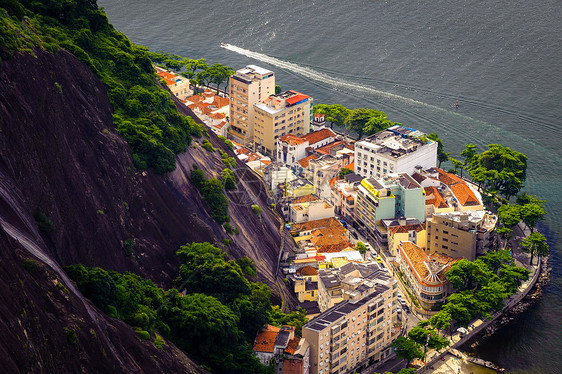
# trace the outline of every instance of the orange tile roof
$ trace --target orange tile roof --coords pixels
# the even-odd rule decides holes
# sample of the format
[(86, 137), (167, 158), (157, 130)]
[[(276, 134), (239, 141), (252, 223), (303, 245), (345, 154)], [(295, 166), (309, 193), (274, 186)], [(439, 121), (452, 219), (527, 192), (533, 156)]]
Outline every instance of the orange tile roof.
[(342, 241), (342, 242), (335, 244), (333, 244), (325, 245), (317, 249), (318, 254), (319, 253), (329, 253), (340, 252), (348, 248), (354, 248), (353, 244), (348, 241)]
[(300, 337), (296, 336), (294, 338), (289, 341), (285, 350), (285, 353), (292, 355), (293, 355), (298, 347), (300, 341)]
[(273, 353), (275, 342), (278, 334), (280, 330), (280, 328), (271, 325), (267, 325), (266, 327), (261, 329), (256, 336), (254, 344), (253, 350), (257, 352), (266, 352)]
[(304, 266), (296, 271), (297, 274), (300, 275), (307, 276), (318, 275), (318, 270), (310, 266)]
[(311, 146), (316, 143), (331, 137), (336, 137), (336, 134), (330, 129), (323, 129), (316, 131), (307, 134), (302, 137), (304, 140), (308, 140)]
[(286, 99), (287, 104), (292, 105), (311, 97), (308, 96), (293, 90), (290, 91), (296, 95)]
[(339, 175), (329, 180), (329, 185), (333, 188), (335, 188), (335, 182), (340, 179)]
[(339, 226), (328, 227), (312, 230), (311, 234), (315, 236), (343, 236), (346, 234), (347, 230), (341, 225)]
[(445, 172), (444, 170), (437, 168), (434, 169), (439, 173), (438, 179), (442, 182), (449, 186), (453, 185), (457, 183), (462, 183), (462, 184), (466, 183), (462, 179), (455, 175), (451, 173)]
[(426, 205), (432, 204), (436, 208), (447, 208), (448, 206), (444, 199), (436, 187), (429, 186), (424, 188), (426, 192)]
[(309, 221), (293, 225), (290, 231), (295, 232), (310, 231), (316, 229), (331, 227), (343, 226), (341, 222), (332, 217), (322, 219)]
[(185, 99), (193, 103), (199, 103), (203, 101), (205, 99), (200, 95), (194, 95), (187, 98)]
[(469, 206), (480, 205), (479, 201), (472, 190), (464, 183), (459, 183), (451, 186), (450, 187), (458, 202), (463, 206)]
[(309, 165), (310, 160), (314, 160), (317, 159), (318, 156), (314, 154), (297, 161), (303, 168), (307, 168)]
[[(434, 253), (430, 255), (426, 255), (422, 248), (410, 242), (402, 242), (399, 247), (405, 258), (420, 284), (430, 287), (434, 287), (439, 285), (449, 283), (445, 276), (445, 272), (450, 269), (451, 265), (463, 258), (454, 258), (438, 253)], [(433, 269), (429, 269), (431, 265)]]
[(213, 119), (222, 119), (226, 117), (227, 116), (223, 113), (217, 112), (219, 113), (209, 113), (208, 116)]
[(354, 169), (354, 162), (351, 163), (343, 167), (345, 168), (353, 171)]
[(420, 223), (422, 224), (403, 225), (395, 226), (390, 227), (388, 230), (391, 234), (402, 233), (407, 233), (412, 230), (414, 230), (417, 232), (424, 230), (426, 227), (425, 223)]
[(321, 199), (317, 196), (312, 194), (307, 194), (309, 195), (305, 195), (294, 198), (291, 202), (293, 204), (295, 204), (309, 202), (320, 200)]
[(280, 141), (285, 142), (291, 145), (298, 145), (304, 143), (306, 140), (300, 137), (290, 133), (279, 138)]
[(229, 105), (230, 103), (229, 99), (228, 98), (224, 98), (220, 96), (217, 96), (215, 95), (213, 103), (216, 107), (221, 108)]
[(347, 197), (346, 195), (346, 200), (350, 201), (354, 201), (355, 200), (353, 196), (352, 195), (348, 195)]
[(332, 149), (333, 148), (342, 145), (343, 147), (341, 148), (347, 148), (353, 150), (354, 148), (353, 144), (345, 142), (341, 140), (340, 141), (336, 141), (319, 148), (314, 151), (323, 154), (330, 154)]

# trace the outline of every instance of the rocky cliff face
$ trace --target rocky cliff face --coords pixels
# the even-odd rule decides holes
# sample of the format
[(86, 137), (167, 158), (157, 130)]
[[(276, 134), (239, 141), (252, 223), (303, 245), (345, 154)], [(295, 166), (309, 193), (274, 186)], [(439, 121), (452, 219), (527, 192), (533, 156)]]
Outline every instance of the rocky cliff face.
[[(269, 209), (265, 190), (259, 179), (240, 164), (238, 175), (244, 174), (237, 190), (229, 194), (231, 223), (241, 231), (239, 235), (230, 236), (209, 217), (198, 192), (187, 178), (195, 162), (210, 176), (217, 176), (224, 167), (218, 153), (211, 153), (198, 146), (177, 157), (177, 170), (166, 176), (136, 170), (131, 163), (129, 146), (114, 132), (111, 115), (112, 109), (103, 85), (82, 63), (63, 50), (57, 56), (38, 50), (35, 55), (21, 54), (0, 65), (0, 235), (2, 263), (0, 293), (3, 299), (13, 301), (0, 306), (0, 331), (7, 337), (0, 345), (0, 364), (21, 371), (42, 371), (62, 361), (62, 371), (75, 372), (94, 363), (99, 370), (145, 372), (194, 370), (187, 357), (173, 347), (160, 353), (150, 342), (140, 341), (127, 326), (105, 316), (80, 296), (60, 270), (60, 266), (77, 263), (120, 271), (131, 271), (151, 279), (161, 286), (171, 287), (177, 270), (176, 248), (187, 242), (204, 241), (220, 244), (225, 237), (234, 241), (227, 250), (235, 257), (247, 255), (255, 260), (261, 277), (288, 306), (294, 305), (295, 299), (275, 274), (281, 238), (279, 228), (283, 222)], [(56, 227), (51, 233), (39, 232), (33, 218), (34, 213), (44, 213)], [(250, 204), (258, 204), (263, 209), (260, 220), (250, 210)], [(37, 260), (38, 271), (24, 268), (25, 260)], [(77, 344), (66, 334), (65, 327), (77, 333)], [(212, 133), (209, 140), (217, 147), (226, 148)], [(132, 249), (124, 244), (127, 239), (135, 239)]]

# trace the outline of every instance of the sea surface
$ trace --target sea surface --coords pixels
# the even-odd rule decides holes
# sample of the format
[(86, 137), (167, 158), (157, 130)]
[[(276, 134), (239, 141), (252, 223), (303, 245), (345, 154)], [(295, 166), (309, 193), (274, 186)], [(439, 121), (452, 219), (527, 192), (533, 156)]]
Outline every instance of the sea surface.
[[(227, 0), (199, 1), (159, 0), (99, 0), (113, 25), (136, 43), (149, 47), (151, 51), (163, 51), (191, 58), (204, 58), (210, 63), (222, 63), (238, 69), (248, 64), (255, 64), (274, 70), (277, 82), (285, 89), (294, 89), (313, 97), (315, 103), (338, 103), (350, 108), (367, 107), (382, 110), (394, 121), (425, 132), (437, 132), (443, 140), (446, 151), (458, 157), (466, 143), (475, 143), (481, 152), (488, 144), (499, 143), (529, 156), (525, 191), (546, 199), (547, 218), (540, 228), (547, 235), (552, 254), (552, 281), (541, 301), (514, 323), (483, 344), (478, 352), (482, 358), (496, 362), (513, 373), (562, 373), (560, 358), (562, 354), (562, 274), (560, 267), (562, 220), (562, 0), (487, 0), (431, 1), (377, 0), (317, 1), (287, 0), (283, 1)], [(221, 41), (233, 46), (221, 49)]]

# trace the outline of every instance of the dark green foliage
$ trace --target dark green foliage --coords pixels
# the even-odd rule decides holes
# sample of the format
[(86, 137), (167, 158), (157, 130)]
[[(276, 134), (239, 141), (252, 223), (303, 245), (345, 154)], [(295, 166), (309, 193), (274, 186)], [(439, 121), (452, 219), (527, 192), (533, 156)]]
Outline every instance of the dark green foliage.
[(296, 326), (295, 334), (301, 337), (302, 331), (302, 326), (307, 322), (306, 313), (306, 309), (300, 308), (287, 314), (282, 312), (279, 306), (273, 306), (270, 315), (270, 324), (277, 326), (285, 325)]
[(353, 173), (353, 170), (345, 168), (342, 168), (339, 172), (339, 177), (343, 179), (345, 175), (352, 173)]
[(202, 144), (202, 147), (208, 151), (210, 152), (214, 152), (215, 150), (215, 149), (211, 143), (206, 139), (205, 139)]
[[(150, 59), (146, 48), (132, 44), (125, 35), (117, 31), (110, 25), (103, 11), (92, 0), (58, 1), (45, 1), (39, 2), (26, 0), (18, 2), (9, 2), (8, 13), (0, 13), (0, 57), (4, 59), (9, 58), (14, 51), (27, 48), (40, 47), (56, 52), (59, 46), (73, 54), (87, 65), (100, 79), (105, 85), (114, 108), (114, 124), (118, 132), (131, 146), (134, 165), (142, 170), (151, 167), (158, 173), (164, 173), (175, 169), (175, 154), (184, 151), (190, 143), (195, 124), (191, 118), (180, 116), (168, 92), (158, 86)], [(24, 12), (29, 17), (20, 23), (21, 17)], [(62, 87), (56, 83), (58, 91), (62, 93)], [(19, 22), (14, 21), (9, 15), (15, 16)]]
[(388, 117), (384, 112), (373, 109), (358, 108), (352, 110), (344, 121), (346, 128), (357, 132), (360, 138), (364, 135), (371, 135), (383, 130), (393, 125), (393, 123), (389, 121)]
[(530, 260), (529, 264), (532, 265), (534, 255), (537, 255), (541, 257), (549, 254), (549, 248), (546, 242), (546, 238), (541, 233), (537, 232), (533, 232), (526, 238), (521, 241), (521, 246), (523, 251), (531, 254)]
[(407, 361), (407, 368), (411, 361), (417, 358), (421, 359), (425, 357), (425, 355), (421, 348), (420, 344), (406, 337), (401, 336), (396, 339), (392, 345), (397, 356), (402, 358)]
[(233, 145), (232, 141), (229, 140), (223, 136), (219, 135), (218, 138), (222, 140), (229, 149), (232, 150), (234, 149), (234, 145)]
[(123, 242), (123, 246), (126, 252), (129, 256), (134, 254), (134, 250), (135, 242), (134, 238), (128, 238)]
[(226, 190), (234, 190), (237, 188), (237, 184), (235, 176), (232, 170), (227, 168), (228, 169), (224, 169), (221, 173), (221, 182), (223, 183)]
[(38, 270), (37, 262), (34, 260), (23, 260), (22, 263), (22, 267), (32, 274), (36, 273)]
[(361, 254), (365, 254), (367, 252), (367, 248), (364, 243), (363, 243), (359, 241), (356, 244), (356, 250), (360, 252)]
[(77, 347), (77, 337), (76, 333), (73, 329), (65, 327), (64, 326), (64, 330), (67, 340), (67, 342), (71, 345), (75, 347)]
[(116, 285), (108, 272), (99, 268), (95, 268), (89, 269), (80, 264), (64, 267), (67, 274), (71, 277), (83, 294), (104, 311), (108, 305), (115, 305), (117, 298), (117, 290)]
[(223, 227), (227, 232), (228, 233), (232, 235), (233, 233), (233, 228), (230, 223), (225, 223), (223, 226)]
[(438, 166), (440, 169), (442, 162), (449, 160), (449, 153), (445, 153), (444, 151), (444, 147), (441, 139), (440, 139), (436, 133), (431, 133), (427, 135), (427, 138), (433, 141), (437, 142), (438, 146), (437, 153), (437, 158), (439, 163)]
[(498, 216), (502, 223), (507, 227), (512, 227), (516, 225), (521, 219), (521, 206), (513, 204), (502, 204), (498, 209)]
[[(187, 295), (183, 296), (175, 289), (165, 291), (155, 286), (153, 282), (129, 273), (122, 274), (97, 268), (87, 268), (81, 265), (74, 265), (64, 268), (86, 297), (97, 296), (91, 299), (97, 306), (105, 310), (110, 316), (121, 319), (133, 327), (144, 340), (154, 336), (154, 344), (161, 350), (163, 341), (158, 334), (168, 338), (202, 364), (208, 366), (215, 372), (242, 373), (265, 373), (266, 369), (253, 354), (249, 343), (253, 342), (257, 330), (266, 323), (296, 325), (299, 335), (307, 313), (303, 310), (286, 314), (282, 313), (278, 307), (272, 308), (270, 301), (271, 292), (265, 284), (246, 280), (244, 272), (238, 263), (228, 259), (222, 251), (208, 243), (192, 243), (181, 247), (177, 252), (182, 264), (178, 280), (181, 289), (186, 288)], [(108, 301), (99, 296), (99, 291), (107, 282), (107, 277), (115, 285), (115, 293)], [(253, 261), (244, 258), (237, 261), (246, 268), (253, 268)], [(98, 293), (91, 293), (92, 288), (98, 289)], [(210, 293), (205, 295), (202, 291)]]
[(237, 264), (238, 264), (245, 274), (252, 276), (256, 276), (257, 274), (255, 262), (250, 258), (246, 256), (245, 256), (236, 260)]
[(55, 227), (52, 221), (48, 219), (48, 217), (44, 214), (40, 212), (36, 212), (35, 214), (34, 212), (34, 217), (36, 224), (37, 224), (40, 231), (46, 234), (50, 234), (54, 231)]
[(523, 182), (526, 180), (527, 158), (524, 154), (512, 150), (508, 147), (504, 147), (498, 144), (490, 144), (487, 150), (479, 154), (471, 153), (476, 150), (473, 148), (467, 151), (467, 155), (469, 162), (466, 168), (473, 180), (483, 186), (489, 194), (498, 194), (504, 196), (507, 200), (516, 195), (523, 186)]
[(253, 204), (252, 206), (251, 204), (252, 211), (253, 209), (254, 214), (259, 215), (261, 214), (261, 209), (257, 204)]
[(281, 85), (275, 85), (275, 95), (276, 95), (282, 92), (282, 88)]
[(214, 178), (205, 181), (204, 172), (200, 169), (195, 169), (191, 171), (191, 180), (194, 185), (201, 193), (209, 208), (211, 217), (219, 224), (222, 224), (229, 221), (230, 219), (228, 215), (228, 200), (224, 194), (223, 185), (220, 181)]

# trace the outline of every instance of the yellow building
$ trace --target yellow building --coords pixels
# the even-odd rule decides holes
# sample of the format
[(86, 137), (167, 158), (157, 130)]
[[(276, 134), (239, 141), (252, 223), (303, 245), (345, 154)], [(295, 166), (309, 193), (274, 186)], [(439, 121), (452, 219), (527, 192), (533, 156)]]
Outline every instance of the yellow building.
[(388, 248), (392, 256), (396, 256), (398, 251), (398, 247), (401, 242), (405, 242), (407, 241), (412, 242), (423, 248), (426, 248), (427, 242), (427, 234), (425, 222), (420, 224), (392, 226), (388, 228)]
[(254, 104), (259, 102), (265, 99), (275, 91), (275, 78), (274, 73), (266, 69), (253, 65), (248, 65), (231, 76), (229, 81), (230, 95), (230, 121), (231, 125), (228, 131), (229, 137), (238, 142), (246, 146), (253, 145), (254, 135)]
[(263, 102), (254, 103), (254, 139), (256, 150), (271, 155), (276, 155), (276, 145), (277, 139), (289, 133), (298, 136), (308, 133), (310, 128), (310, 111), (312, 98), (293, 90), (289, 90), (279, 94), (267, 97)]
[(453, 257), (463, 257), (471, 261), (475, 259), (477, 255), (482, 254), (495, 247), (496, 243), (496, 229), (497, 217), (491, 213), (486, 211), (475, 211), (455, 212), (432, 214), (434, 215), (426, 220), (427, 228), (427, 250), (431, 252), (438, 252)]
[(318, 301), (318, 270), (310, 266), (304, 266), (296, 271), (294, 289), (294, 291), (300, 303), (307, 301)]

